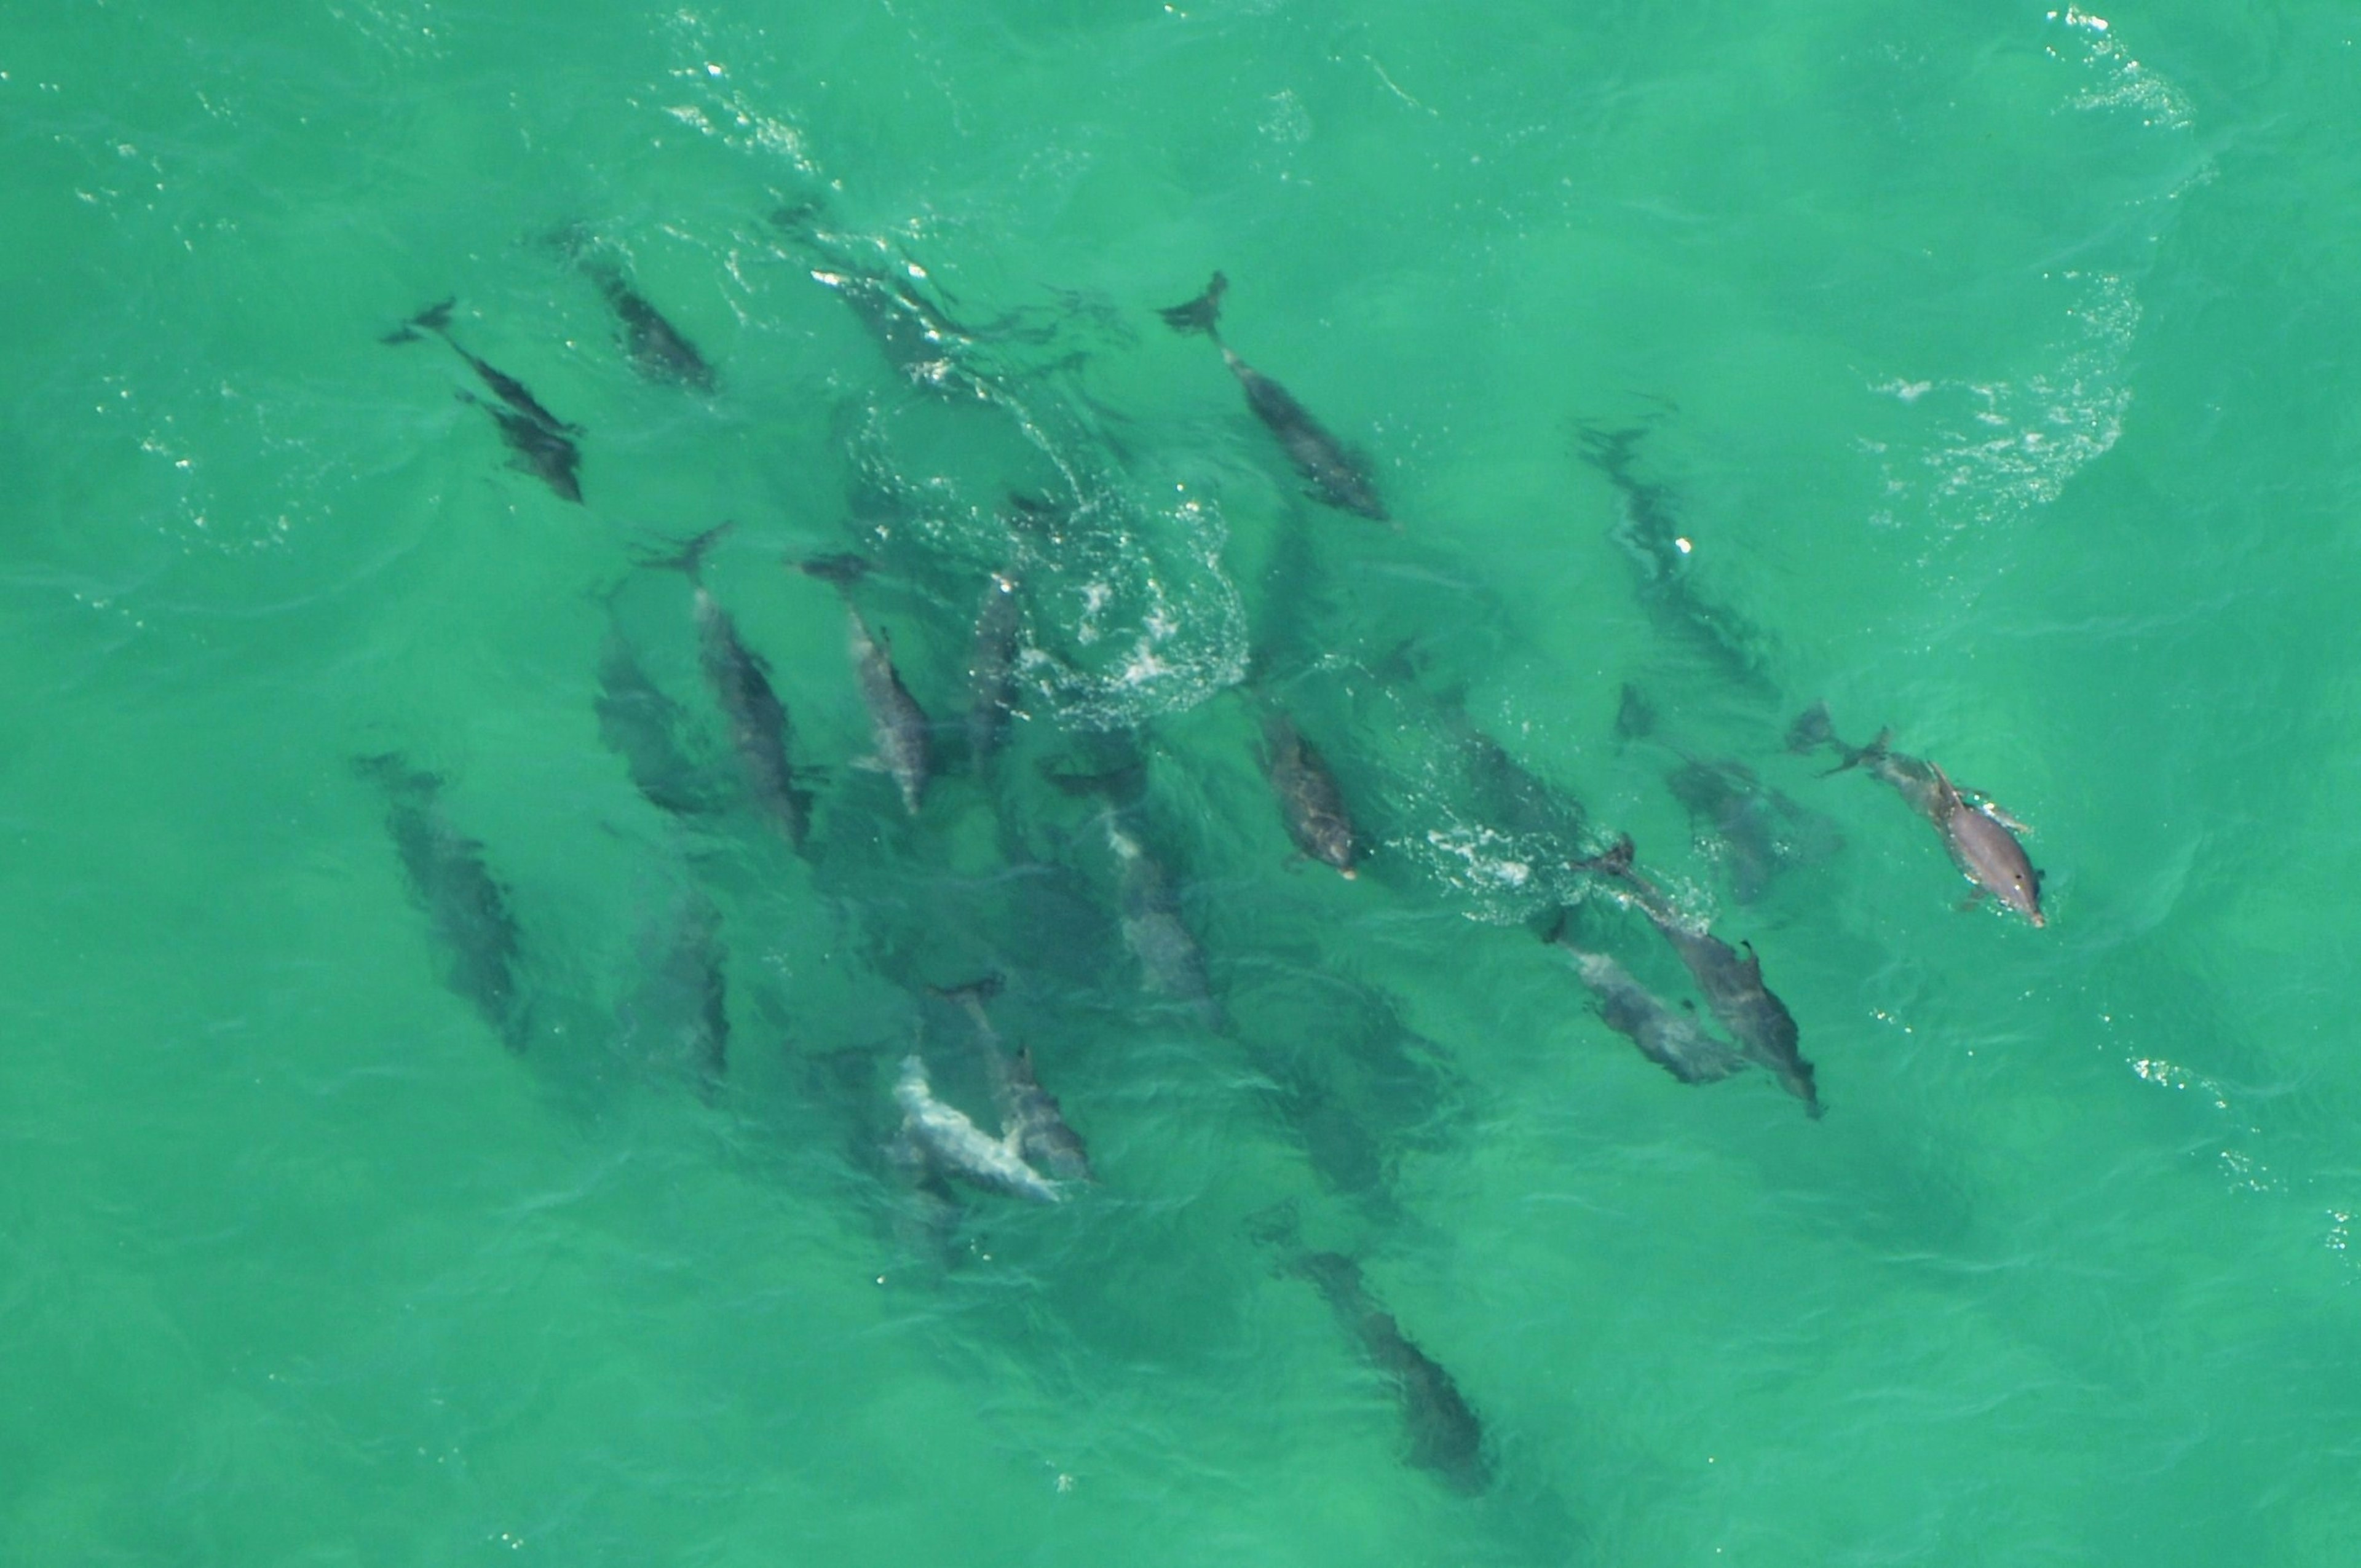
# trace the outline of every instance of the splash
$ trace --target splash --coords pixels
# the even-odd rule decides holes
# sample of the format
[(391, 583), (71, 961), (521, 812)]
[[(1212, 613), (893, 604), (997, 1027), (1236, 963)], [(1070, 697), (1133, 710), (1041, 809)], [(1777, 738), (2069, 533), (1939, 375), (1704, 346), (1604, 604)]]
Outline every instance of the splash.
[(1243, 597), (1221, 568), (1227, 531), (1215, 509), (1191, 498), (1159, 511), (1133, 506), (1117, 492), (1104, 491), (1074, 514), (1077, 523), (1054, 556), (1036, 547), (1020, 552), (1018, 567), (1033, 588), (1032, 630), (1020, 653), (1019, 669), (1071, 727), (1112, 731), (1193, 707), (1244, 678), (1249, 652)]
[[(1895, 400), (1932, 423), (1930, 435), (1914, 461), (1908, 446), (1865, 443), (1881, 467), (1887, 501), (1871, 521), (1894, 526), (1905, 510), (1922, 509), (1952, 529), (2001, 522), (2057, 500), (2075, 475), (2110, 451), (2120, 437), (2134, 396), (2125, 367), (2144, 314), (2134, 279), (2156, 252), (2157, 236), (2149, 231), (2107, 267), (2043, 272), (2043, 290), (2063, 295), (2053, 318), (2069, 323), (2041, 352), (2048, 366), (2021, 378), (1887, 376), (1868, 389)], [(2044, 48), (2050, 58), (2072, 68), (2081, 79), (2060, 107), (2074, 113), (2136, 113), (2143, 130), (2182, 133), (2191, 123), (2187, 95), (2130, 55), (2106, 19), (2071, 6), (2046, 16), (2059, 31)], [(2170, 199), (2205, 173), (2202, 166), (2136, 203)]]
[(2187, 95), (2171, 82), (2146, 68), (2122, 47), (2107, 19), (2070, 5), (2062, 11), (2049, 11), (2045, 17), (2068, 30), (2068, 39), (2048, 49), (2053, 59), (2077, 59), (2093, 80), (2072, 99), (2072, 107), (2081, 110), (2128, 109), (2139, 115), (2144, 125), (2173, 129), (2188, 128), (2192, 117)]
[(2074, 475), (2111, 449), (2119, 438), (2133, 395), (2121, 372), (2143, 313), (2130, 283), (2119, 275), (2065, 271), (2048, 280), (2073, 292), (2061, 313), (2080, 330), (2055, 367), (2015, 383), (2003, 380), (1885, 381), (1871, 389), (1938, 420), (1935, 444), (1919, 460), (1926, 475), (1916, 482), (1888, 466), (1885, 473), (1887, 495), (1899, 498), (1926, 484), (1938, 514), (1983, 524), (2056, 499)]
[(808, 153), (804, 135), (794, 124), (764, 109), (733, 82), (731, 70), (702, 16), (685, 9), (671, 16), (669, 29), (686, 61), (668, 70), (682, 100), (659, 104), (660, 113), (739, 151), (757, 155), (766, 161), (785, 163), (803, 177), (816, 177), (818, 171)]

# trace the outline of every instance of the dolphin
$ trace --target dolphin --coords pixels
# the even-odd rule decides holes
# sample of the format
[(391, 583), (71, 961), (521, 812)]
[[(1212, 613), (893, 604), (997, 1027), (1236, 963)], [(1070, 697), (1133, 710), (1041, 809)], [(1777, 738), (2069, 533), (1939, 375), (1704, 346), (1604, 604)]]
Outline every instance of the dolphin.
[(2047, 925), (2040, 905), (2041, 877), (2012, 829), (2023, 828), (1990, 800), (1958, 789), (1936, 763), (1890, 750), (1891, 730), (1882, 730), (1867, 747), (1851, 748), (1837, 739), (1825, 704), (1817, 704), (1798, 718), (1789, 733), (1789, 749), (1803, 753), (1828, 745), (1843, 758), (1833, 773), (1864, 766), (1935, 825), (1955, 863), (1978, 890), (1972, 899), (1991, 894), (2037, 928)]
[(1404, 1334), (1396, 1320), (1368, 1291), (1358, 1263), (1341, 1253), (1308, 1251), (1300, 1242), (1291, 1204), (1256, 1223), (1257, 1238), (1280, 1249), (1283, 1268), (1312, 1284), (1371, 1363), (1390, 1383), (1407, 1431), (1409, 1464), (1432, 1473), (1455, 1490), (1472, 1496), (1485, 1492), (1492, 1482), (1481, 1423), (1447, 1371)]
[(674, 382), (704, 392), (715, 388), (714, 371), (691, 343), (632, 285), (616, 260), (597, 252), (587, 231), (576, 225), (555, 236), (556, 245), (595, 285), (617, 318), (626, 352), (635, 370), (646, 379)]
[(1109, 814), (1104, 820), (1105, 839), (1117, 862), (1122, 937), (1139, 962), (1148, 989), (1192, 1005), (1209, 1025), (1219, 1025), (1223, 1010), (1211, 992), (1202, 950), (1183, 920), (1167, 871), (1145, 844)]
[(1684, 1083), (1698, 1085), (1718, 1081), (1741, 1069), (1746, 1063), (1741, 1052), (1700, 1027), (1687, 1013), (1669, 1007), (1610, 956), (1583, 948), (1566, 938), (1563, 911), (1557, 927), (1546, 938), (1570, 954), (1578, 976), (1596, 998), (1600, 1019), (1611, 1029), (1631, 1038), (1642, 1054)]
[(649, 675), (619, 626), (610, 625), (601, 651), (596, 707), (602, 741), (624, 761), (635, 786), (649, 803), (675, 817), (688, 817), (712, 812), (718, 803), (683, 747), (682, 738), (688, 728), (688, 716)]
[(1159, 313), (1171, 328), (1181, 333), (1202, 332), (1213, 341), (1245, 391), (1250, 408), (1279, 441), (1299, 474), (1311, 484), (1314, 495), (1325, 504), (1382, 522), (1389, 515), (1364, 462), (1334, 436), (1279, 383), (1255, 370), (1222, 340), (1218, 329), (1219, 308), (1228, 284), (1224, 275), (1216, 271), (1203, 294), (1182, 304), (1163, 309)]
[(456, 393), (459, 400), (482, 409), (492, 418), (511, 452), (511, 466), (538, 477), (562, 499), (581, 505), (583, 498), (578, 480), (580, 452), (574, 441), (561, 432), (528, 417), (481, 400), (462, 389)]
[(696, 538), (674, 555), (645, 561), (653, 568), (683, 571), (691, 583), (704, 674), (730, 723), (732, 741), (757, 807), (794, 846), (801, 847), (808, 828), (813, 796), (799, 784), (786, 751), (791, 729), (785, 710), (771, 686), (765, 662), (743, 643), (730, 617), (702, 582), (700, 569), (704, 554), (735, 525), (726, 522)]
[[(703, 893), (691, 893), (682, 900), (661, 940), (662, 953), (630, 1004), (633, 1036), (645, 1049), (648, 1062), (668, 1070), (685, 1070), (708, 1100), (717, 1095), (726, 1075), (730, 1028), (727, 1007), (726, 960), (719, 911)], [(647, 1028), (637, 1027), (644, 1014)]]
[(520, 415), (555, 433), (580, 434), (583, 427), (559, 420), (517, 378), (505, 374), (458, 345), (448, 330), (451, 313), (456, 302), (454, 296), (431, 306), (380, 340), (389, 345), (405, 344), (429, 333), (436, 335), (475, 371), (487, 387)]
[(1749, 947), (1744, 956), (1708, 932), (1692, 929), (1679, 916), (1664, 894), (1635, 872), (1632, 839), (1626, 834), (1607, 853), (1576, 862), (1575, 868), (1620, 884), (1623, 898), (1639, 907), (1687, 967), (1710, 1011), (1749, 1056), (1772, 1070), (1815, 1120), (1822, 1114), (1813, 1066), (1799, 1055), (1799, 1029), (1784, 1003), (1762, 983), (1760, 961)]
[(917, 814), (932, 771), (930, 723), (900, 679), (892, 660), (890, 648), (871, 633), (851, 594), (851, 586), (871, 569), (864, 559), (850, 554), (815, 558), (800, 564), (805, 574), (834, 583), (843, 598), (860, 695), (871, 719), (879, 762), (896, 784), (908, 814)]
[(559, 420), (520, 381), (465, 349), (449, 333), (449, 319), (456, 299), (446, 299), (428, 308), (380, 340), (390, 345), (413, 341), (431, 332), (460, 356), (506, 407), (491, 404), (461, 390), (459, 400), (484, 409), (495, 422), (512, 455), (511, 466), (538, 477), (563, 499), (579, 504), (583, 499), (578, 482), (579, 451), (571, 437), (581, 433), (581, 427)]
[(1264, 716), (1266, 769), (1279, 799), (1289, 836), (1303, 854), (1334, 868), (1346, 879), (1356, 878), (1354, 826), (1338, 784), (1318, 754), (1302, 738), (1288, 715), (1275, 709)]
[(904, 1059), (894, 1097), (905, 1114), (902, 1136), (938, 1169), (979, 1188), (1046, 1204), (1060, 1202), (1064, 1196), (1059, 1186), (1042, 1176), (1022, 1158), (1018, 1136), (996, 1140), (986, 1135), (961, 1112), (933, 1096), (924, 1058), (914, 1052)]
[(838, 294), (869, 330), (891, 365), (916, 387), (989, 401), (993, 389), (966, 364), (976, 346), (975, 335), (953, 320), (917, 286), (926, 271), (906, 259), (898, 268), (856, 263), (818, 227), (818, 205), (807, 203), (774, 212), (772, 221), (807, 247), (819, 263), (808, 268), (812, 280)]
[(976, 618), (968, 669), (970, 697), (966, 724), (970, 762), (976, 773), (983, 773), (1005, 740), (1014, 707), (1016, 666), (1023, 618), (1018, 578), (1011, 572), (991, 573)]
[(414, 897), (423, 905), (445, 951), (444, 978), (447, 987), (475, 1006), (513, 1052), (524, 1050), (528, 1023), (516, 976), (522, 960), (522, 940), (504, 890), (487, 867), (481, 843), (459, 831), (441, 810), (438, 798), (444, 782), (435, 774), (412, 768), (397, 754), (357, 758), (355, 768), (381, 785), (388, 796), (388, 826)]
[(1613, 432), (1585, 426), (1577, 431), (1584, 459), (1600, 471), (1617, 493), (1620, 512), (1610, 535), (1632, 563), (1638, 597), (1663, 630), (1689, 641), (1734, 682), (1759, 697), (1776, 696), (1768, 657), (1769, 640), (1762, 630), (1700, 591), (1694, 577), (1696, 541), (1674, 514), (1672, 495), (1664, 487), (1640, 479), (1634, 458), (1642, 430), (1634, 428)]
[(1006, 1136), (1016, 1137), (1020, 1154), (1060, 1180), (1087, 1182), (1096, 1180), (1083, 1142), (1064, 1117), (1058, 1101), (1038, 1085), (1028, 1047), (1010, 1056), (984, 1005), (1000, 989), (995, 978), (934, 993), (960, 1007), (971, 1019)]
[(1208, 1027), (1219, 1029), (1225, 1025), (1225, 1011), (1212, 993), (1203, 952), (1183, 919), (1169, 871), (1131, 825), (1147, 784), (1145, 762), (1137, 756), (1108, 772), (1093, 774), (1064, 773), (1045, 767), (1044, 774), (1052, 784), (1068, 795), (1102, 797), (1108, 805), (1099, 820), (1116, 871), (1120, 931), (1126, 945), (1140, 964), (1142, 982), (1148, 991), (1190, 1004)]

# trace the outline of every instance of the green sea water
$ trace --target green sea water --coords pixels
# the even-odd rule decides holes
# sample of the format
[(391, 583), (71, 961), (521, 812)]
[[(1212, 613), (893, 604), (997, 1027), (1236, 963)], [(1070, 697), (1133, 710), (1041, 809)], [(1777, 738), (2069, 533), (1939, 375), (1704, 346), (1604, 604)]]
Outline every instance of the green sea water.
[[(2032, 5), (798, 5), (0, 4), (0, 809), (8, 896), (0, 1057), (0, 1560), (9, 1563), (1354, 1563), (2334, 1565), (2361, 1562), (2361, 1060), (2353, 1028), (2361, 553), (2361, 60), (2348, 7), (2174, 3), (2096, 14)], [(1763, 1070), (1684, 1086), (1606, 1027), (1547, 927), (1555, 914), (1678, 1006), (1688, 981), (1639, 915), (1568, 865), (1625, 835), (1685, 918), (1753, 948), (1819, 1075), (1817, 1122)], [(922, 1052), (942, 1098), (997, 1126), (969, 1022), (925, 992), (982, 977), (1097, 1168), (1058, 1205), (916, 1188), (893, 1157), (896, 1063)], [(1882, 729), (2026, 822), (2049, 924), (1977, 907), (1927, 823), (1876, 780), (1785, 750), (1788, 722), (1816, 700), (1855, 745)], [(769, 670), (815, 809), (799, 850), (762, 819), (702, 662), (690, 582), (644, 565), (727, 519), (698, 581)], [(932, 716), (940, 770), (914, 817), (874, 767), (838, 594), (788, 562), (857, 550), (876, 565), (850, 595)], [(1311, 498), (1212, 345), (1158, 319), (1224, 271), (1223, 341), (1367, 459), (1390, 523)], [(1423, 1468), (1382, 1354), (1314, 1286), (1311, 1253), (1339, 1255), (1483, 1424), (1479, 1486)], [(446, 296), (453, 338), (581, 429), (580, 506), (509, 464), (485, 382), (440, 340), (379, 341)], [(971, 621), (994, 572), (1022, 582), (1021, 708), (1005, 756), (978, 770), (961, 739)], [(1359, 821), (1354, 881), (1293, 853), (1262, 763), (1277, 709), (1319, 748)], [(504, 924), (404, 863), (403, 799), (452, 856), (480, 858), (517, 945), (511, 1040), (467, 978)], [(1118, 833), (1158, 861), (1207, 976), (1202, 1000), (1144, 984)], [(671, 711), (693, 814), (653, 804), (600, 716), (628, 666)], [(715, 367), (709, 392), (639, 373), (597, 280), (611, 266)], [(1776, 795), (1773, 864), (1690, 813), (1674, 778), (1726, 763)], [(727, 1073), (697, 1070), (709, 973), (722, 980)], [(369, 756), (440, 782), (390, 794)]]

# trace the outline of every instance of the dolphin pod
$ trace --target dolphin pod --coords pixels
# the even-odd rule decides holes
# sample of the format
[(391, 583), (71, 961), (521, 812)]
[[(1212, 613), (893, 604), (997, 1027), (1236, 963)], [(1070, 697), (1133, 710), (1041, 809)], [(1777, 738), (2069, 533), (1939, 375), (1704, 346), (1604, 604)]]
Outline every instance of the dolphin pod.
[[(998, 839), (960, 842), (1006, 883), (1075, 886), (1090, 933), (996, 932), (992, 965), (1121, 977), (1092, 1000), (1136, 1028), (1242, 1048), (1257, 1073), (1269, 1056), (1241, 974), (1257, 960), (1211, 913), (1238, 873), (1239, 841), (1191, 840), (1171, 809), (1169, 733), (1060, 731), (1051, 687), (1035, 679), (1066, 512), (1011, 496), (1020, 514), (1001, 540), (911, 558), (881, 529), (858, 531), (862, 554), (798, 554), (794, 564), (834, 589), (876, 765), (893, 780), (906, 831), (884, 836), (848, 795), (815, 819), (828, 774), (800, 758), (781, 681), (707, 577), (728, 521), (640, 561), (687, 582), (697, 674), (671, 676), (609, 597), (591, 702), (620, 795), (674, 845), (784, 839), (787, 889), (855, 905), (883, 854), (903, 855), (945, 884), (944, 801), (988, 804)], [(1483, 872), (1554, 913), (1553, 981), (1588, 996), (1581, 1028), (1619, 1036), (1680, 1085), (1703, 1088), (1761, 1069), (1817, 1120), (1824, 1111), (1798, 1024), (1750, 944), (1727, 942), (1666, 891), (1676, 886), (1542, 765), (1511, 753), (1516, 733), (1430, 690), (1378, 725), (1348, 723), (1293, 685), (1251, 691), (1230, 756), (1257, 752), (1256, 861), (1279, 861), (1271, 808), (1295, 852), (1355, 883), (1334, 899), (1410, 896), (1422, 841), (1517, 846)], [(1038, 1206), (1047, 1225), (1119, 1210), (1122, 1104), (1091, 1103), (1086, 1077), (1063, 1081), (1077, 1118), (1042, 1080), (1075, 1058), (1045, 1037), (1042, 1060), (1003, 1037), (992, 1014), (997, 981), (940, 987), (969, 927), (933, 909), (893, 907), (829, 959), (866, 965), (906, 1001), (928, 991), (966, 1015), (967, 1049), (876, 1044), (796, 1054), (794, 1077), (840, 1111), (867, 1182), (906, 1187), (892, 1204), (939, 1253), (973, 1206)], [(383, 794), (385, 827), (448, 986), (511, 1050), (525, 1051), (533, 1008), (524, 936), (486, 847), (456, 826), (440, 777), (390, 753), (357, 764)], [(1306, 1246), (1290, 1209), (1258, 1231), (1287, 1277), (1311, 1285), (1400, 1410), (1406, 1464), (1461, 1494), (1490, 1488), (1495, 1457), (1473, 1402), (1378, 1297), (1358, 1254)], [(792, 257), (862, 317), (911, 402), (940, 415), (939, 395), (1023, 411), (987, 346), (1004, 328), (968, 328), (924, 269), (826, 233), (808, 206), (781, 214)], [(1584, 455), (1615, 492), (1615, 543), (1636, 566), (1635, 593), (1666, 639), (1688, 647), (1719, 692), (1763, 704), (1778, 696), (1769, 639), (1701, 590), (1670, 489), (1638, 476), (1636, 432), (1587, 434)], [(1770, 905), (1784, 874), (1837, 852), (1842, 839), (1769, 782), (1763, 756), (1661, 740), (1634, 693), (1622, 729), (1677, 760), (1649, 780), (1681, 806), (1740, 905)], [(664, 1014), (633, 1036), (712, 1101), (755, 1036), (731, 1036), (732, 986), (760, 983), (742, 947), (735, 974), (702, 849), (678, 859), (694, 885), (642, 953), (641, 1010)], [(2007, 815), (1930, 762), (1896, 752), (1886, 731), (1861, 748), (1838, 740), (1825, 707), (1813, 707), (1787, 732), (1791, 752), (1822, 751), (1889, 785), (1931, 823), (1974, 890), (2043, 927), (2041, 883)], [(1206, 336), (1312, 499), (1336, 510), (1387, 521), (1370, 464), (1224, 340), (1220, 272), (1198, 297), (1157, 313), (1174, 332)], [(577, 504), (581, 429), (455, 338), (449, 300), (412, 315), (387, 342), (438, 337), (472, 374), (515, 466)], [(607, 254), (576, 238), (567, 255), (606, 302), (630, 367), (647, 381), (722, 396), (723, 378)], [(965, 713), (947, 725), (967, 765), (940, 763), (936, 726), (912, 688), (949, 713), (917, 637), (905, 666), (873, 616), (878, 582), (949, 589), (965, 662), (949, 661)], [(1388, 695), (1423, 685), (1421, 670), (1372, 655), (1367, 671)], [(1407, 734), (1422, 762), (1410, 789), (1380, 755)], [(1332, 1197), (1343, 1193), (1301, 1115), (1294, 1133)], [(686, 647), (675, 589), (646, 587), (675, 635)], [(1383, 1173), (1396, 1152), (1371, 1137), (1358, 1167)], [(815, 623), (826, 606), (806, 587), (791, 608)], [(1076, 1124), (1100, 1139), (1104, 1179)]]

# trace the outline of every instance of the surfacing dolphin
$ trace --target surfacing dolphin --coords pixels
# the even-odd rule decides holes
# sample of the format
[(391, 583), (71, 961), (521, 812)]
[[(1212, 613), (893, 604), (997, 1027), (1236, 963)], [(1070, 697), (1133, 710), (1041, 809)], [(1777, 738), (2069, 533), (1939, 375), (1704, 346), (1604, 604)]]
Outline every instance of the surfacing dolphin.
[(1800, 753), (1830, 746), (1843, 758), (1834, 773), (1864, 766), (1935, 825), (1955, 863), (1977, 889), (1970, 902), (1990, 894), (2039, 928), (2047, 923), (2040, 904), (2041, 876), (2011, 829), (2022, 828), (1987, 798), (1960, 790), (1936, 763), (1890, 750), (1891, 729), (1882, 730), (1867, 747), (1851, 748), (1837, 739), (1825, 704), (1817, 704), (1797, 718), (1789, 734), (1790, 749)]
[(914, 1052), (904, 1059), (894, 1096), (905, 1117), (901, 1135), (938, 1170), (979, 1188), (1049, 1205), (1063, 1201), (1062, 1190), (1025, 1161), (1020, 1152), (1021, 1140), (1016, 1134), (999, 1141), (986, 1135), (961, 1112), (933, 1096), (924, 1058)]
[(1219, 309), (1228, 283), (1224, 275), (1216, 271), (1203, 294), (1180, 305), (1161, 309), (1159, 313), (1174, 330), (1184, 333), (1202, 332), (1213, 341), (1244, 390), (1252, 411), (1275, 433), (1299, 474), (1311, 484), (1315, 497), (1329, 505), (1382, 522), (1389, 515), (1364, 461), (1345, 446), (1279, 384), (1251, 367), (1222, 340), (1218, 328)]
[(1064, 1117), (1058, 1100), (1038, 1085), (1028, 1047), (1011, 1055), (989, 1016), (986, 1004), (1001, 987), (996, 978), (935, 992), (967, 1014), (975, 1030), (977, 1044), (1003, 1124), (1004, 1135), (1016, 1137), (1020, 1154), (1060, 1180), (1091, 1182), (1096, 1180), (1083, 1142)]
[(879, 765), (895, 780), (908, 814), (917, 814), (932, 771), (931, 725), (897, 674), (888, 645), (872, 633), (852, 597), (851, 588), (870, 569), (868, 562), (856, 555), (841, 554), (811, 559), (799, 564), (803, 573), (832, 583), (839, 590), (847, 614), (849, 637), (861, 698), (871, 720)]

